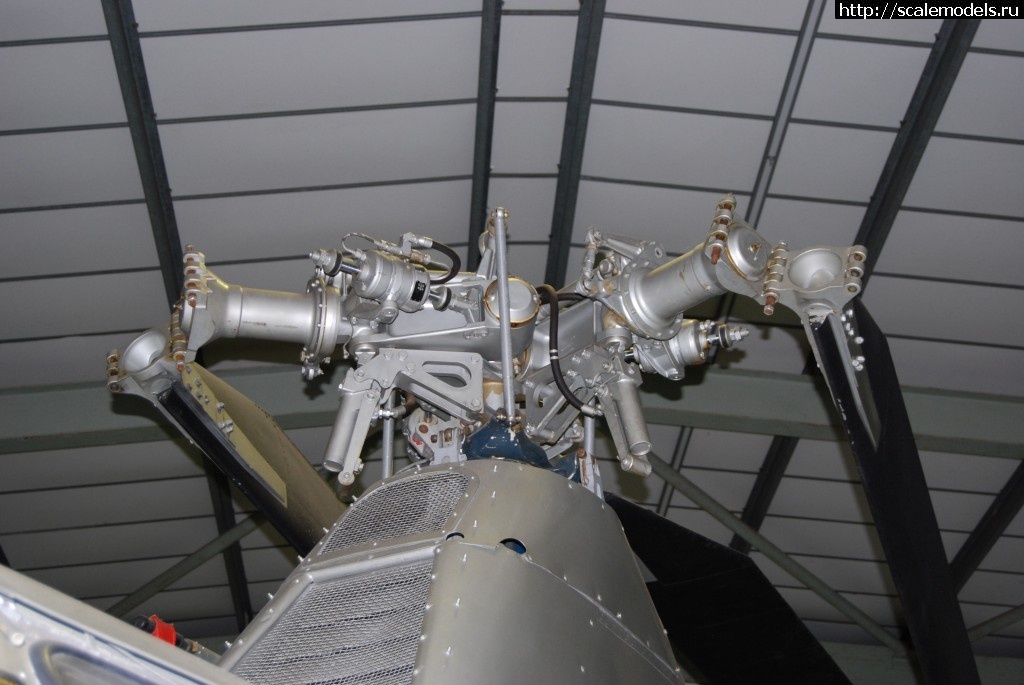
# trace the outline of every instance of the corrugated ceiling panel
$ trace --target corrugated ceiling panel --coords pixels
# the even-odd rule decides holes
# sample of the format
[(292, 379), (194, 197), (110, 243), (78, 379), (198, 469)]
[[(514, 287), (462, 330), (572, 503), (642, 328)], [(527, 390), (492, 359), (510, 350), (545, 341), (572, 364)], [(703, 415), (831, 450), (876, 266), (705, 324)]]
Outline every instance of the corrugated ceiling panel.
[(728, 546), (733, 536), (732, 532), (706, 512), (696, 508), (684, 508), (677, 506), (673, 506), (668, 509), (666, 516), (669, 520), (720, 544)]
[(211, 513), (210, 495), (206, 480), (202, 476), (118, 485), (83, 486), (79, 488), (4, 494), (0, 495), (0, 532), (6, 534), (21, 532), (58, 529), (69, 526), (84, 527), (120, 523), (129, 523), (142, 519), (163, 519), (175, 517), (203, 516)]
[(557, 174), (561, 148), (566, 106), (563, 102), (497, 102), (495, 109), (491, 164), (494, 173), (542, 173)]
[(331, 0), (294, 0), (285, 4), (270, 0), (223, 0), (213, 5), (203, 0), (180, 0), (171, 4), (159, 0), (134, 0), (135, 12), (141, 31), (159, 31), (230, 26), (256, 26), (265, 24), (373, 18), (466, 11), (480, 12), (479, 0), (439, 0), (426, 5), (415, 0), (351, 0), (341, 3)]
[(155, 268), (158, 261), (146, 206), (141, 202), (137, 204), (0, 214), (0, 230), (7, 255), (17, 255), (17, 259), (7, 259), (3, 267), (2, 278), (15, 278), (36, 275), (137, 268)]
[(25, 534), (0, 536), (0, 542), (14, 569), (52, 567), (70, 564), (115, 563), (126, 560), (189, 554), (216, 536), (217, 530), (213, 516), (208, 517), (103, 526), (98, 528), (77, 528)]
[(1020, 22), (992, 19), (983, 19), (972, 43), (972, 47), (1000, 49), (1007, 50), (1024, 51), (1024, 26)]
[(1003, 536), (995, 544), (990, 552), (982, 562), (979, 568), (985, 570), (1000, 571), (1021, 574), (1021, 561), (1024, 557), (1024, 538)]
[(193, 244), (205, 253), (209, 261), (253, 259), (303, 255), (316, 248), (338, 247), (342, 237), (349, 232), (363, 232), (396, 242), (403, 233), (411, 231), (446, 242), (465, 242), (470, 180), (396, 186), (386, 186), (310, 192), (175, 201), (175, 210), (182, 244)]
[(795, 43), (795, 37), (766, 34), (751, 34), (738, 39), (736, 32), (647, 22), (620, 21), (609, 18), (602, 27), (601, 44), (594, 85), (594, 98), (670, 106), (767, 115), (774, 115), (786, 76)]
[[(132, 615), (150, 615), (154, 613), (169, 622), (176, 623), (187, 620), (223, 616), (235, 616), (230, 594), (225, 586), (214, 587), (164, 591), (145, 601), (132, 611)], [(116, 595), (105, 602), (111, 605), (122, 598)]]
[(868, 203), (895, 137), (894, 133), (797, 124), (791, 124), (788, 128), (770, 190), (774, 194), (780, 194), (852, 201)]
[[(774, 244), (785, 240), (791, 249), (800, 249), (814, 245), (849, 245), (854, 240), (865, 212), (865, 207), (815, 202), (803, 202), (769, 197), (766, 201), (757, 227), (758, 231)], [(739, 207), (739, 213), (745, 212), (742, 202)]]
[(684, 459), (684, 464), (695, 467), (716, 468), (753, 473), (760, 469), (771, 438), (767, 436), (700, 429), (694, 429)]
[[(793, 587), (780, 588), (780, 593), (803, 619), (813, 621), (828, 621), (844, 623), (849, 622), (848, 618), (812, 591), (801, 587), (796, 587), (796, 580)], [(898, 624), (900, 613), (898, 600), (884, 596), (846, 592), (844, 596), (873, 619), (884, 626), (894, 626)]]
[(859, 43), (839, 40), (817, 39), (814, 43), (793, 112), (793, 117), (867, 125), (899, 127), (929, 53), (926, 48)]
[(510, 247), (509, 262), (508, 268), (511, 275), (520, 277), (530, 283), (539, 284), (544, 282), (547, 255), (549, 246), (545, 243), (541, 245), (516, 245)]
[(860, 480), (848, 446), (842, 443), (802, 439), (798, 442), (785, 473), (790, 476), (852, 482)]
[(32, 207), (62, 204), (137, 199), (142, 197), (142, 190), (130, 134), (127, 129), (77, 131), (0, 137), (0, 208)]
[(781, 480), (778, 490), (769, 510), (771, 515), (788, 517), (849, 522), (854, 523), (870, 520), (870, 514), (862, 488), (858, 485), (848, 483), (786, 477)]
[(263, 119), (160, 126), (160, 133), (171, 186), (175, 195), (185, 195), (359, 183), (467, 174), (471, 173), (475, 106), (466, 105)]
[[(895, 595), (896, 591), (887, 564), (873, 561), (822, 558), (810, 556), (796, 556), (795, 560), (838, 591), (843, 592)], [(792, 586), (798, 582), (758, 551), (754, 549), (750, 555), (765, 575), (775, 584), (785, 586)]]
[[(553, 178), (496, 178), (492, 176), (489, 185), (488, 207), (503, 206), (510, 211), (509, 228), (509, 236), (512, 243), (523, 241), (549, 241), (557, 179)], [(517, 248), (510, 247), (509, 264), (516, 267), (524, 257), (518, 253)], [(464, 219), (452, 227), (453, 232), (467, 223)], [(570, 263), (569, 270), (572, 271), (575, 265)], [(460, 241), (465, 241), (467, 236), (463, 235)], [(472, 250), (477, 251), (476, 246), (469, 246)]]
[(823, 14), (818, 29), (820, 33), (833, 33), (852, 36), (887, 39), (917, 41), (931, 44), (943, 23), (941, 19), (921, 19), (891, 21), (877, 20), (873, 21), (863, 20), (839, 19), (835, 18), (834, 13), (827, 10)]
[(959, 391), (1001, 394), (1019, 397), (1024, 371), (1024, 351), (991, 347), (983, 348), (968, 344), (952, 344), (896, 338), (890, 338), (888, 342), (901, 384), (913, 386), (946, 389)]
[[(1018, 513), (1006, 529), (1006, 534), (1022, 538), (1024, 538), (1024, 510), (1019, 510)], [(1024, 579), (1022, 579), (1022, 583), (1024, 583)]]
[(1017, 460), (991, 457), (972, 456), (921, 451), (920, 458), (929, 488), (969, 491), (994, 494), (1002, 489), (1017, 466)]
[[(96, 446), (50, 451), (6, 454), (1, 457), (4, 475), (0, 488), (0, 492), (45, 488), (79, 487), (98, 484), (204, 475), (197, 456), (185, 450), (182, 443), (166, 440), (158, 442)], [(123, 405), (129, 405), (132, 400), (127, 400)]]
[(869, 560), (879, 560), (883, 558), (880, 545), (874, 527), (860, 523), (845, 523), (776, 517), (769, 514), (762, 525), (761, 532), (787, 553)]
[[(978, 338), (978, 331), (985, 331), (983, 342), (1013, 344), (1018, 345), (1024, 342), (1024, 298), (1018, 290), (879, 276), (874, 276), (864, 294), (863, 300), (875, 321), (889, 335), (906, 335), (972, 342)], [(992, 311), (1003, 312), (1003, 317), (997, 327), (993, 328)]]
[[(968, 54), (946, 102), (936, 128), (937, 131), (1010, 138), (1024, 141), (1024, 128), (1021, 124), (1020, 112), (1024, 109), (1024, 70), (1021, 57), (1012, 57), (984, 54)], [(1017, 47), (1024, 51), (1024, 33)]]
[[(169, 557), (165, 558), (123, 561), (116, 564), (98, 564), (40, 570), (32, 573), (34, 578), (75, 597), (91, 597), (114, 596), (125, 592), (126, 588), (139, 588), (178, 562), (181, 558)], [(216, 557), (177, 582), (175, 587), (191, 587), (226, 583), (223, 560)]]
[(765, 27), (796, 30), (800, 27), (807, 4), (802, 0), (781, 0), (768, 4), (754, 0), (735, 0), (726, 4), (712, 0), (698, 0), (682, 3), (671, 0), (611, 0), (607, 5), (607, 13), (621, 13), (704, 22), (716, 22), (761, 28)]
[(8, 388), (84, 382), (105, 383), (106, 354), (113, 348), (123, 349), (136, 335), (135, 330), (141, 331), (152, 326), (166, 324), (168, 308), (161, 306), (159, 310), (153, 310), (146, 323), (134, 330), (129, 328), (121, 329), (129, 332), (103, 335), (74, 336), (0, 344), (0, 356), (17, 362), (6, 365), (0, 377), (0, 387)]
[(50, 0), (45, 3), (34, 0), (7, 0), (4, 4), (4, 20), (0, 24), (0, 40), (28, 40), (89, 35), (107, 35), (106, 27), (100, 3), (84, 3), (79, 0)]
[[(737, 347), (717, 353), (714, 364), (723, 368), (736, 368), (746, 370), (772, 371), (782, 373), (799, 373), (803, 371), (810, 346), (802, 329), (770, 326), (750, 327), (751, 333)], [(735, 323), (746, 323), (746, 318), (729, 317), (729, 321)]]
[(27, 129), (60, 126), (124, 122), (126, 117), (109, 42), (88, 42), (51, 45), (35, 45), (3, 48), (0, 64), (0, 92), (5, 93), (0, 103), (0, 130)]
[[(567, 97), (577, 22), (576, 17), (554, 16), (503, 16), (501, 20), (497, 77), (498, 97)], [(509, 10), (510, 4), (505, 2), (503, 7)]]
[(1024, 251), (1024, 222), (974, 218), (900, 210), (875, 269), (881, 272), (1024, 286), (1024, 274), (1020, 267), (1020, 256)]
[[(720, 503), (731, 511), (737, 512), (742, 511), (755, 480), (755, 474), (688, 468), (684, 459), (684, 464), (681, 470), (683, 474)], [(692, 506), (691, 500), (675, 491), (671, 500), (671, 506)]]
[[(1012, 608), (1006, 605), (996, 606), (980, 604), (963, 604), (961, 605), (966, 625), (971, 626), (976, 625), (996, 616)], [(1018, 623), (1008, 626), (996, 632), (997, 635), (1007, 636), (1011, 636), (1019, 638), (1024, 637), (1024, 626), (1019, 621)]]
[[(580, 185), (573, 238), (574, 242), (585, 243), (587, 229), (592, 226), (606, 234), (630, 236), (635, 238), (660, 242), (668, 253), (683, 254), (705, 240), (718, 201), (724, 193), (694, 191), (592, 181), (584, 179)], [(737, 195), (741, 213), (749, 197), (745, 195)], [(576, 267), (579, 262), (570, 262), (571, 266)]]
[(973, 493), (956, 492), (933, 490), (930, 494), (940, 530), (954, 530), (970, 532), (974, 529), (994, 499), (992, 495)]
[(936, 138), (931, 138), (904, 201), (906, 206), (974, 212), (1024, 218), (1024, 195), (1021, 191), (1020, 179), (1024, 177), (1024, 146), (976, 141)]
[(987, 571), (977, 571), (966, 584), (960, 594), (961, 599), (966, 602), (977, 603), (1004, 604), (1008, 598), (1020, 597), (1021, 591), (1024, 584), (1024, 574), (1016, 573), (999, 573)]
[[(0, 320), (6, 321), (3, 335), (7, 340), (41, 336), (72, 335), (137, 328), (141, 330), (152, 325), (155, 313), (167, 311), (166, 297), (159, 274), (155, 272), (121, 273), (0, 283)], [(157, 314), (157, 320), (165, 318)]]
[(586, 149), (583, 162), (583, 174), (629, 180), (668, 183), (739, 192), (748, 191), (753, 185), (770, 127), (770, 122), (743, 119), (594, 105), (591, 109)]
[(323, 108), (363, 106), (475, 97), (480, 24), (478, 17), (442, 21), (393, 23), (220, 34), (146, 38), (142, 44), (155, 110), (160, 119)]

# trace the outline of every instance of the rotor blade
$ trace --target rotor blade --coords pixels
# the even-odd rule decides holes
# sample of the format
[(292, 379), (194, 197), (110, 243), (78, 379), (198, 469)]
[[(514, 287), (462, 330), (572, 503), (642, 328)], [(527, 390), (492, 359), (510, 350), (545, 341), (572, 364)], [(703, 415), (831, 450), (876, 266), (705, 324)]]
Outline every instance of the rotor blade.
[(847, 678), (749, 556), (741, 554), (678, 525), (646, 509), (608, 493), (605, 499), (618, 515), (632, 549), (658, 580), (648, 585), (655, 606), (687, 672), (707, 685), (754, 683), (765, 685), (803, 682), (820, 684), (850, 685)]
[(194, 362), (187, 365), (181, 381), (176, 381), (157, 398), (163, 409), (186, 436), (221, 470), (225, 472), (293, 547), (302, 555), (307, 554), (344, 510), (344, 505), (298, 449), (265, 411), (211, 372)]
[(822, 321), (808, 325), (816, 355), (846, 429), (873, 518), (903, 607), (909, 633), (927, 684), (971, 685), (981, 683), (948, 568), (948, 563), (887, 341), (859, 298), (854, 299), (840, 318), (830, 314)]

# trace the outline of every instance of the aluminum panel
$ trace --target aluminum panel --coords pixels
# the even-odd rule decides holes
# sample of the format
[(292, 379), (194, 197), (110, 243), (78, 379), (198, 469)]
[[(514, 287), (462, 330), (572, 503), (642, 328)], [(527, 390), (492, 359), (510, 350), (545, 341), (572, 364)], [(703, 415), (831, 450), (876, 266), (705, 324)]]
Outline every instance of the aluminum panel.
[(324, 185), (351, 184), (467, 174), (471, 173), (475, 105), (462, 105), (405, 109), (159, 126), (171, 186), (176, 196), (272, 189), (295, 189)]
[(1024, 274), (1019, 267), (1019, 255), (1024, 253), (1024, 233), (1021, 222), (992, 219), (974, 218), (967, 219), (958, 216), (902, 210), (898, 214), (876, 266), (876, 271), (944, 279), (944, 278), (1024, 287)]
[[(543, 241), (546, 245), (549, 241), (557, 178), (505, 178), (492, 176), (489, 185), (488, 207), (502, 206), (509, 210), (510, 214), (508, 225), (510, 244), (525, 241)], [(521, 262), (517, 247), (513, 247), (509, 258), (511, 267), (517, 268), (526, 265)], [(466, 239), (463, 234), (462, 241)]]
[(28, 129), (59, 126), (125, 122), (126, 116), (109, 43), (97, 42), (21, 46), (4, 48), (3, 58), (0, 62), (0, 89), (5, 95), (0, 101), (0, 130)]
[[(744, 26), (796, 30), (800, 28), (807, 4), (801, 0), (780, 0), (769, 4), (755, 0), (740, 0), (724, 3), (713, 0), (699, 0), (680, 3), (673, 0), (609, 0), (606, 12), (631, 14), (651, 17), (700, 22), (716, 22)], [(738, 36), (734, 36), (733, 40), (743, 40)]]
[(277, 194), (175, 201), (175, 210), (182, 244), (193, 244), (206, 254), (210, 261), (254, 259), (300, 255), (321, 247), (334, 247), (345, 234), (359, 231), (394, 241), (403, 233), (411, 231), (446, 242), (463, 242), (467, 239), (465, 226), (471, 182), (457, 181)]
[(159, 0), (137, 0), (133, 3), (141, 31), (157, 31), (210, 28), (229, 26), (256, 26), (281, 23), (327, 21), (361, 20), (454, 12), (480, 12), (479, 0), (438, 0), (427, 5), (415, 0), (350, 0), (340, 3), (333, 0), (294, 0), (285, 4), (272, 0), (223, 0), (213, 5), (203, 0), (180, 0), (170, 3)]
[(594, 86), (594, 98), (668, 106), (770, 115), (775, 114), (795, 44), (795, 37), (770, 34), (749, 34), (738, 40), (734, 31), (717, 31), (706, 28), (620, 20), (609, 17), (603, 25)]
[[(566, 97), (569, 84), (576, 30), (576, 17), (552, 16), (532, 16), (506, 15), (501, 18), (497, 82), (499, 97)], [(511, 4), (505, 2), (503, 7), (508, 10)]]
[(38, 207), (59, 204), (140, 199), (143, 195), (130, 134), (127, 129), (77, 131), (0, 137), (0, 208)]
[(267, 31), (142, 38), (142, 47), (155, 109), (161, 119), (341, 107), (366, 106), (475, 97), (479, 43), (479, 19), (473, 17), (454, 20), (423, 22), (399, 22)]
[[(974, 332), (991, 327), (993, 311), (1001, 312), (1002, 316), (998, 328), (987, 332), (984, 337), (985, 342), (1019, 345), (1024, 341), (1024, 298), (1018, 290), (931, 281), (877, 276), (872, 278), (862, 298), (876, 322), (889, 335), (907, 335), (972, 342), (976, 336)], [(956, 326), (951, 329), (947, 316), (951, 312), (956, 312)], [(986, 303), (980, 308), (977, 303)]]
[[(575, 243), (585, 243), (587, 229), (592, 226), (608, 234), (631, 236), (641, 236), (645, 239), (660, 242), (667, 252), (674, 254), (685, 253), (704, 240), (717, 203), (723, 193), (693, 191), (583, 180), (580, 185), (573, 238)], [(737, 195), (738, 213), (742, 215), (748, 203), (748, 196)], [(580, 261), (570, 260), (570, 271), (578, 268)]]
[(809, 119), (899, 128), (929, 53), (929, 49), (887, 45), (869, 44), (819, 38), (814, 43), (793, 111), (793, 117)]
[[(1024, 130), (1021, 125), (1020, 113), (1024, 108), (1024, 71), (1021, 67), (1021, 57), (970, 53), (966, 57), (942, 111), (936, 127), (936, 131), (1024, 140)], [(1019, 49), (1024, 49), (1024, 33), (1020, 33)]]
[(825, 199), (847, 200), (867, 203), (873, 193), (895, 137), (893, 133), (796, 124), (791, 124), (788, 128), (770, 189), (770, 193)]
[(0, 41), (45, 39), (50, 38), (93, 35), (101, 35), (105, 36), (107, 32), (101, 6), (96, 3), (84, 3), (79, 0), (49, 0), (44, 3), (37, 0), (7, 0), (4, 4), (4, 20), (0, 24)]
[(694, 186), (710, 189), (714, 192), (748, 192), (753, 185), (770, 128), (770, 122), (594, 105), (591, 110), (582, 172), (586, 175)]
[[(494, 126), (492, 145), (491, 165), (493, 173), (540, 173), (557, 174), (564, 126), (566, 105), (562, 102), (498, 102), (495, 107)], [(511, 211), (515, 211), (514, 206), (510, 206)]]
[(966, 343), (957, 344), (894, 338), (888, 340), (901, 383), (905, 385), (946, 389), (964, 392), (974, 392), (1000, 394), (1018, 397), (1024, 384), (1024, 350), (983, 347), (983, 353), (979, 353), (979, 347)]
[[(110, 274), (0, 283), (0, 317), (5, 323), (3, 334), (7, 340), (45, 336), (78, 335), (136, 328), (142, 330), (164, 321), (168, 307), (159, 272), (137, 272), (124, 274)], [(97, 374), (101, 370), (107, 350), (103, 350), (97, 360)], [(45, 308), (47, 316), (39, 316)], [(98, 306), (100, 302), (111, 306)]]
[(1020, 192), (1020, 179), (1024, 177), (1024, 146), (979, 141), (932, 138), (924, 154), (904, 201), (905, 206), (981, 213), (1024, 218), (1024, 193)]
[(44, 274), (57, 274), (130, 268), (156, 268), (158, 260), (145, 203), (137, 204), (0, 214), (0, 233), (4, 236), (5, 250), (10, 254), (18, 254), (18, 260), (9, 260), (4, 264), (3, 278), (14, 278)]
[(934, 42), (935, 38), (941, 27), (942, 19), (918, 18), (904, 21), (878, 20), (836, 19), (834, 13), (826, 10), (823, 14), (818, 29), (820, 33), (834, 33), (851, 36), (860, 36), (871, 38), (916, 41), (929, 45)]

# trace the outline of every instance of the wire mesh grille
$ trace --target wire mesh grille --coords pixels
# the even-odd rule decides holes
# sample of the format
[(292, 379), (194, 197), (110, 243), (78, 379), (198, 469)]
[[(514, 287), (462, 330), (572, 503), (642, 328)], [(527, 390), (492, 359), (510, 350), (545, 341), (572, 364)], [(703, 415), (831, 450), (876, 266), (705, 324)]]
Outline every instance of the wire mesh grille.
[(431, 578), (432, 560), (415, 564), (376, 570), (368, 573), (310, 585), (261, 639), (246, 652), (231, 670), (236, 675), (252, 683), (272, 685), (337, 685), (348, 684), (397, 685), (411, 682)]
[(326, 554), (347, 547), (373, 541), (382, 541), (408, 535), (440, 530), (465, 492), (470, 479), (461, 472), (444, 471), (405, 478), (379, 487), (354, 504), (325, 542), (319, 553)]

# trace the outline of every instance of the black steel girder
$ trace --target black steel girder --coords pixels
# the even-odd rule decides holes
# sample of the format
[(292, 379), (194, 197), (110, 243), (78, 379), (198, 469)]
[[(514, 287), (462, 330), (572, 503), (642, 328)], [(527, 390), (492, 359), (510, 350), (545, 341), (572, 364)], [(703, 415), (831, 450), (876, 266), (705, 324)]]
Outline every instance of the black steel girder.
[(1008, 480), (950, 564), (950, 571), (955, 591), (959, 593), (1024, 505), (1024, 461), (1022, 461)]
[(472, 271), (479, 265), (480, 255), (477, 246), (487, 218), (487, 203), (491, 170), (491, 157), (493, 137), (500, 36), (501, 0), (482, 0), (482, 12), (477, 103), (472, 184), (466, 266)]
[(945, 19), (940, 29), (876, 186), (854, 242), (868, 248), (863, 279), (865, 287), (873, 270), (935, 127), (980, 23), (981, 19)]
[(169, 303), (173, 304), (179, 297), (184, 283), (181, 269), (182, 252), (158, 130), (131, 0), (101, 0), (110, 39), (114, 61), (124, 103), (165, 288)]
[(575, 214), (601, 34), (605, 12), (605, 0), (581, 0), (568, 96), (553, 214), (545, 282), (560, 287), (565, 280)]

